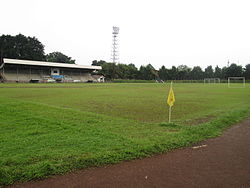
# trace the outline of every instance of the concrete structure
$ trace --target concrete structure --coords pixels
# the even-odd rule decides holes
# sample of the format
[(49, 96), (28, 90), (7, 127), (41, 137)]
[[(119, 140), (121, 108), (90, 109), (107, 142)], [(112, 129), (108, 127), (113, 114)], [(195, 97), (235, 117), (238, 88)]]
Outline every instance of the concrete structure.
[(96, 82), (100, 82), (99, 83), (105, 82), (105, 77), (102, 75), (92, 75), (92, 76), (94, 80), (92, 81)]
[(0, 66), (0, 81), (3, 82), (61, 82), (94, 82), (95, 80), (91, 75), (92, 71), (101, 70), (101, 66), (88, 66), (72, 64), (61, 63), (49, 62), (36, 61), (24, 60), (11, 59), (3, 58), (3, 62)]

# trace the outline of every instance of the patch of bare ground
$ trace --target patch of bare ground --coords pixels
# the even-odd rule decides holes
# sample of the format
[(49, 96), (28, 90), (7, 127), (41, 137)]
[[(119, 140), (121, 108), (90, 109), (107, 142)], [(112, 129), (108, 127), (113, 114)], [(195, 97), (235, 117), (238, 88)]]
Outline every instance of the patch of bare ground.
[(212, 115), (209, 115), (204, 117), (191, 120), (188, 120), (183, 123), (186, 125), (193, 126), (201, 124), (206, 123), (214, 119), (216, 116)]

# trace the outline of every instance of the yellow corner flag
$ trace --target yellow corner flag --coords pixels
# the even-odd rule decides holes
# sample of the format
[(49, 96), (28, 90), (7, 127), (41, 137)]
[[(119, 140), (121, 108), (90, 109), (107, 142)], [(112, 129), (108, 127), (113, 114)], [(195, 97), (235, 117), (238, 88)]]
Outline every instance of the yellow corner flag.
[(175, 100), (174, 92), (172, 88), (172, 83), (171, 81), (171, 86), (169, 92), (167, 102), (167, 103), (171, 108), (174, 104)]
[(167, 101), (168, 106), (169, 104), (169, 124), (171, 121), (171, 108), (174, 104), (175, 100), (174, 92), (172, 86), (172, 81), (171, 84), (168, 96)]

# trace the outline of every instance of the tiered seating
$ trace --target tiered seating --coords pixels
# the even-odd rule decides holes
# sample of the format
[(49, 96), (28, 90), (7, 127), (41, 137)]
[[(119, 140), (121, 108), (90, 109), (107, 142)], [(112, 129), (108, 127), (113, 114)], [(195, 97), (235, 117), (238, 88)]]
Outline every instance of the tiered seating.
[(64, 75), (64, 81), (67, 82), (87, 82), (91, 80), (92, 81), (93, 79), (91, 75), (89, 74), (83, 74), (79, 75)]
[(39, 74), (31, 74), (31, 79), (34, 80), (41, 80), (42, 78), (43, 77)]
[(13, 82), (30, 82), (32, 80), (40, 80), (38, 81), (42, 80), (42, 79), (41, 75), (37, 74), (24, 74), (20, 73), (18, 74), (14, 73), (16, 74), (12, 73), (7, 73), (3, 74), (5, 75), (5, 80)]
[(18, 79), (17, 77), (18, 80), (16, 81), (23, 82), (29, 82), (31, 80), (29, 75), (27, 74), (18, 74)]
[(17, 74), (11, 73), (6, 74), (5, 72), (5, 76), (6, 80), (13, 82), (18, 81)]
[[(14, 72), (5, 72), (5, 74), (4, 74), (7, 81), (14, 82), (54, 82), (59, 80), (55, 79), (53, 79), (51, 75), (42, 75), (44, 74), (37, 72), (33, 72), (29, 73), (27, 72), (22, 71), (18, 72), (18, 74)], [(61, 82), (83, 82), (94, 81), (95, 79), (88, 73), (76, 73), (72, 75), (59, 75), (62, 76)]]
[(73, 78), (67, 75), (64, 75), (64, 82), (73, 82)]

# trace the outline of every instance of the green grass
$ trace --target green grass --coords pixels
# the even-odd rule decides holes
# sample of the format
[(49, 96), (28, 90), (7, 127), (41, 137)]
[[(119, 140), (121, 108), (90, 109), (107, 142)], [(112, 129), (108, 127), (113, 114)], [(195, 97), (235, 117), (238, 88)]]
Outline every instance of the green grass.
[(141, 80), (129, 79), (131, 80), (127, 79), (128, 80), (122, 79), (115, 79), (111, 82), (116, 83), (156, 83), (156, 81), (154, 80)]
[(0, 84), (0, 185), (7, 185), (19, 181), (26, 181), (63, 173), (76, 169), (107, 164), (149, 156), (153, 154), (168, 151), (180, 147), (184, 147), (208, 138), (218, 136), (227, 127), (250, 115), (250, 84), (241, 89), (229, 89), (223, 84), (208, 85), (200, 84), (174, 84), (176, 102), (173, 108), (173, 123), (168, 124), (168, 108), (166, 104), (166, 98), (169, 85), (165, 84), (151, 84), (147, 83), (123, 84), (81, 84)]

